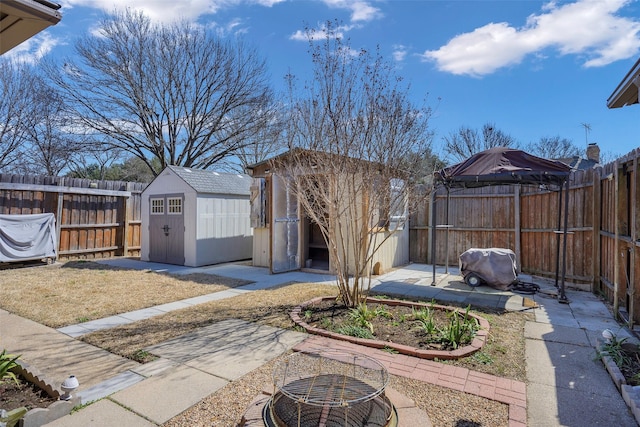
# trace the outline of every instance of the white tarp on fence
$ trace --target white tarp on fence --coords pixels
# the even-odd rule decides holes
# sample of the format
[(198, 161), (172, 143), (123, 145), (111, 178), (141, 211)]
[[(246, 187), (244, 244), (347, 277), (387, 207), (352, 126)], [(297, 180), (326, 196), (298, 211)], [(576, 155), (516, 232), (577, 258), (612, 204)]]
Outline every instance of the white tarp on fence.
[(51, 213), (44, 214), (12, 215), (0, 215), (0, 262), (8, 262), (30, 260), (34, 260), (43, 258), (56, 258), (57, 247), (57, 243), (55, 223), (55, 216)]

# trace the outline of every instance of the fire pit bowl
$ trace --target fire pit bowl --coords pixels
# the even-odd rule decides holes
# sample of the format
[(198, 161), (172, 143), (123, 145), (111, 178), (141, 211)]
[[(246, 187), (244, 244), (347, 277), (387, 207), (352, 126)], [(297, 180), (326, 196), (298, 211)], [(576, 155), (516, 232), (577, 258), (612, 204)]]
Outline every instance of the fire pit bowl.
[(347, 351), (319, 350), (315, 352), (305, 352), (295, 353), (279, 362), (274, 369), (272, 377), (275, 391), (268, 403), (264, 406), (263, 419), (266, 426), (273, 427), (315, 427), (388, 426), (392, 427), (397, 425), (397, 414), (393, 405), (384, 394), (389, 378), (386, 368), (378, 361), (365, 355)]

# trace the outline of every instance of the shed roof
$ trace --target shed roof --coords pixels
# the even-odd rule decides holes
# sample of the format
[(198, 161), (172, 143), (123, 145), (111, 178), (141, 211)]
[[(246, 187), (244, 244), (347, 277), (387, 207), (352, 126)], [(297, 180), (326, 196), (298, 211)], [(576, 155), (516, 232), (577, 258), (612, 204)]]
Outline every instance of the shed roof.
[(617, 108), (639, 103), (638, 92), (640, 84), (640, 59), (639, 59), (619, 84), (607, 100), (607, 108)]
[(177, 175), (198, 193), (237, 195), (250, 195), (251, 178), (247, 175), (242, 174), (222, 173), (213, 171), (189, 168), (171, 165), (167, 167)]

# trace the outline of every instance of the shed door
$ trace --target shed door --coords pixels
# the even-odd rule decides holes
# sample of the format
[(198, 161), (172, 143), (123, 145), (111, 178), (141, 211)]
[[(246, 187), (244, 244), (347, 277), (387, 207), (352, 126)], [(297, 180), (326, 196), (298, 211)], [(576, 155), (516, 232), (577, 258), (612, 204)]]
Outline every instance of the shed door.
[(272, 183), (272, 201), (273, 211), (271, 227), (271, 240), (272, 248), (271, 273), (278, 273), (300, 269), (298, 252), (299, 246), (298, 240), (300, 220), (298, 212), (298, 204), (297, 197), (292, 192), (288, 190), (284, 179), (278, 176), (273, 176)]
[(149, 257), (150, 261), (171, 264), (184, 265), (185, 258), (184, 255), (184, 195), (154, 195), (149, 198), (150, 215), (149, 228), (150, 248)]

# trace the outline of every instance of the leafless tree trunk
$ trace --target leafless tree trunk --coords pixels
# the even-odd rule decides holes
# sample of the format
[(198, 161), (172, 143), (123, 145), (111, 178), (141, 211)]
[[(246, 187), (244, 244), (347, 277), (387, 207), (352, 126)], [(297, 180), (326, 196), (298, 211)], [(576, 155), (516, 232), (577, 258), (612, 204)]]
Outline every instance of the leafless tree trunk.
[(306, 215), (319, 226), (329, 249), (331, 261), (336, 272), (340, 295), (345, 303), (352, 306), (362, 302), (368, 288), (372, 259), (383, 243), (406, 225), (409, 209), (407, 197), (411, 180), (425, 155), (429, 154), (432, 135), (428, 128), (431, 109), (414, 106), (408, 98), (409, 87), (393, 72), (392, 66), (383, 60), (378, 52), (355, 51), (336, 34), (337, 26), (330, 22), (325, 40), (314, 42), (309, 32), (310, 50), (314, 68), (313, 79), (299, 89), (293, 76), (289, 76), (291, 109), (286, 136), (290, 149), (288, 155), (278, 157), (272, 168), (283, 173)]
[[(271, 93), (268, 83), (265, 64), (256, 51), (237, 41), (219, 39), (203, 28), (184, 22), (176, 24), (154, 25), (142, 14), (128, 10), (104, 19), (98, 34), (85, 37), (76, 44), (79, 61), (67, 60), (63, 65), (50, 62), (47, 68), (54, 81), (62, 90), (69, 103), (75, 106), (76, 119), (86, 127), (107, 137), (110, 144), (143, 160), (157, 174), (168, 164), (200, 168), (207, 168), (230, 156), (250, 142), (250, 137), (265, 126), (263, 110), (270, 107)], [(160, 169), (151, 161), (159, 158)]]

